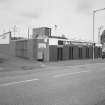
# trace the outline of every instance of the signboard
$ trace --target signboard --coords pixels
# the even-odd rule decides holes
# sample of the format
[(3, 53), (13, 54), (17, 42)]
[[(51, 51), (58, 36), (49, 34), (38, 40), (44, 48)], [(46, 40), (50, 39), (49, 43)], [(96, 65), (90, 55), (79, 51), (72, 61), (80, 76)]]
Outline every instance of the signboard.
[(49, 45), (58, 45), (58, 39), (54, 38), (49, 38)]
[(9, 44), (10, 42), (10, 34), (12, 33), (9, 32), (7, 33), (3, 33), (5, 34), (0, 35), (0, 44)]
[(71, 41), (63, 41), (63, 44), (66, 45), (71, 45)]
[(37, 59), (41, 59), (39, 60), (43, 59), (43, 52), (38, 52)]
[(48, 38), (44, 38), (44, 42), (46, 43), (50, 40)]
[(46, 48), (46, 44), (44, 43), (39, 43), (38, 46), (38, 48)]

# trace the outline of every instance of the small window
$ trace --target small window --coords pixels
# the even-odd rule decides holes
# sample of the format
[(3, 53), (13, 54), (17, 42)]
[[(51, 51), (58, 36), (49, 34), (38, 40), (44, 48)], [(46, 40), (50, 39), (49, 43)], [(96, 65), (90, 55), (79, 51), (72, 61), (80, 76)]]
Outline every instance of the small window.
[(63, 41), (59, 40), (58, 43), (58, 45), (63, 45)]

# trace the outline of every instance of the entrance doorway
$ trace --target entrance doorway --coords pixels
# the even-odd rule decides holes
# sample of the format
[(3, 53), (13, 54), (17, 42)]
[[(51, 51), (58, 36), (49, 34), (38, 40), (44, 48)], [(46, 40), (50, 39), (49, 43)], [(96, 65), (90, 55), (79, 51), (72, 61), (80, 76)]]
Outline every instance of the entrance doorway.
[(39, 61), (43, 61), (44, 60), (44, 56), (43, 52), (39, 51), (41, 52), (38, 52), (37, 57), (38, 62)]
[(58, 60), (63, 60), (63, 48), (59, 47), (58, 49), (57, 47), (57, 60), (60, 61)]
[(73, 47), (69, 47), (69, 59), (73, 59)]
[(79, 48), (79, 59), (82, 59), (82, 48)]

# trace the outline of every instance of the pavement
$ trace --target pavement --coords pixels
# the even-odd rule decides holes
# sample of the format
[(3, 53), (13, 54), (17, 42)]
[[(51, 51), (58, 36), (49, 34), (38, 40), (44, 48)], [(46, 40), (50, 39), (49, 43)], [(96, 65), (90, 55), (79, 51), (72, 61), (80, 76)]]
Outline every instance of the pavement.
[(8, 72), (0, 72), (0, 105), (104, 105), (105, 103), (105, 60), (98, 59), (93, 62), (92, 60), (86, 60), (70, 61), (54, 62), (56, 63), (50, 62), (52, 63), (44, 63), (42, 67), (37, 69), (28, 70), (24, 70)]
[(37, 69), (43, 67), (43, 63), (42, 62), (38, 62), (34, 60), (24, 59), (17, 57), (11, 56), (6, 54), (0, 53), (0, 72), (4, 72), (7, 71), (8, 72), (13, 71), (11, 72), (15, 71), (28, 70)]
[(0, 53), (0, 72), (11, 72), (11, 71), (13, 72), (18, 71), (16, 72), (20, 71), (24, 71), (33, 70), (37, 72), (41, 70), (43, 70), (43, 68), (53, 67), (56, 66), (54, 67), (61, 66), (68, 66), (72, 65), (70, 66), (85, 64), (96, 63), (101, 62), (99, 63), (105, 62), (105, 60), (100, 58), (96, 59), (94, 59), (94, 62), (92, 59), (88, 59), (74, 60), (63, 61), (47, 62), (39, 62), (34, 60), (34, 59), (32, 60), (19, 58), (19, 57), (12, 56), (4, 53)]

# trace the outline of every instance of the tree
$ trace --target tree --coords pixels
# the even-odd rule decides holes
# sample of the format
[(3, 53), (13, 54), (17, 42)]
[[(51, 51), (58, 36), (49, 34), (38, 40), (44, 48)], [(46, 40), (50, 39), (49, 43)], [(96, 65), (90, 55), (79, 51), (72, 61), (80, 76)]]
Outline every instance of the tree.
[(104, 44), (105, 42), (105, 30), (104, 30), (101, 35), (101, 44)]

